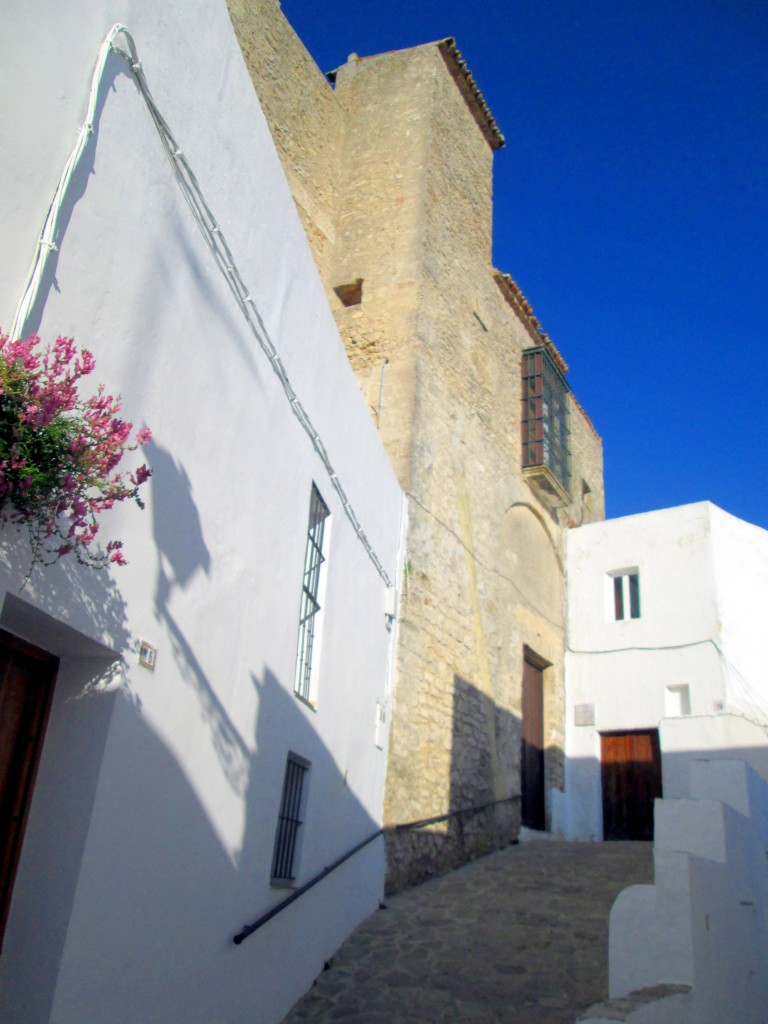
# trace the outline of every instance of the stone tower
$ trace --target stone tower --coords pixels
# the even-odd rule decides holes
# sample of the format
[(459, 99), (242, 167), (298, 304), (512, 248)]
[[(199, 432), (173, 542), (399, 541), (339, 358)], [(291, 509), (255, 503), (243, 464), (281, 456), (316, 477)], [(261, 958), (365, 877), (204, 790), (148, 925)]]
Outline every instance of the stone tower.
[[(317, 261), (350, 361), (408, 499), (407, 566), (399, 612), (399, 640), (385, 803), (389, 885), (394, 890), (458, 865), (515, 837), (521, 822), (543, 829), (563, 783), (564, 533), (567, 527), (604, 516), (601, 442), (565, 383), (566, 366), (513, 280), (492, 267), (492, 163), (503, 137), (452, 39), (368, 58), (353, 56), (327, 79), (320, 73), (273, 0), (229, 0), (230, 13)], [(406, 830), (395, 826), (425, 819), (430, 823)]]

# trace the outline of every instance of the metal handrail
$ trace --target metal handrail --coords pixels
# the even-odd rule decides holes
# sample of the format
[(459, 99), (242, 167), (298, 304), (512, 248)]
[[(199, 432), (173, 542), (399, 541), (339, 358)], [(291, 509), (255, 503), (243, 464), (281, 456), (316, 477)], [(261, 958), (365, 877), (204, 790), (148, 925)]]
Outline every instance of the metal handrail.
[(304, 885), (259, 918), (253, 923), (244, 927), (233, 939), (234, 943), (239, 945), (246, 938), (300, 897), (339, 866), (382, 834), (383, 830), (379, 828), (377, 831), (365, 839), (320, 872)]
[(514, 795), (474, 807), (456, 810), (446, 814), (402, 824), (380, 828), (325, 868), (306, 883), (251, 924), (244, 926), (238, 934), (233, 937), (233, 942), (238, 945), (252, 934), (294, 902), (354, 855), (387, 831), (395, 831), (419, 828), (464, 814), (476, 813), (496, 805), (520, 799), (520, 794)]
[(490, 807), (509, 802), (521, 799), (521, 794), (514, 794), (514, 795), (470, 808), (461, 809), (449, 812), (445, 814), (402, 824), (387, 827), (396, 831), (416, 829), (431, 824), (438, 823), (465, 814), (478, 813)]

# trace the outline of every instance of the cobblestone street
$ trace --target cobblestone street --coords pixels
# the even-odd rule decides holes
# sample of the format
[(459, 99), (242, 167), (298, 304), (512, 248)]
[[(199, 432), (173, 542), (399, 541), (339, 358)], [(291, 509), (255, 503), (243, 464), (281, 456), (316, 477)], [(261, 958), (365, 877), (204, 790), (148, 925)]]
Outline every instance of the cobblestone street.
[(377, 912), (355, 932), (283, 1023), (358, 1021), (368, 1024), (409, 1024), (439, 1022), (469, 1022), (480, 1024), (571, 1024), (587, 1007), (607, 996), (607, 946), (609, 910), (615, 897), (626, 885), (652, 881), (652, 845), (648, 843), (573, 843), (532, 840), (490, 855), (457, 871), (387, 899), (387, 909)]

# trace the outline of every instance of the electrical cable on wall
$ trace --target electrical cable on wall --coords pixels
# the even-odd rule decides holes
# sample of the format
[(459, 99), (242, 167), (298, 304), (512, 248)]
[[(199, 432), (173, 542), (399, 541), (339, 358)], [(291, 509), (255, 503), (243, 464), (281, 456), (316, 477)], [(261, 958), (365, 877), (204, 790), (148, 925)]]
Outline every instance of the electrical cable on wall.
[[(586, 650), (573, 648), (566, 644), (567, 653), (578, 655), (598, 655), (634, 652), (654, 652), (682, 650), (705, 645), (710, 645), (714, 648), (726, 669), (736, 689), (740, 690), (742, 699), (756, 717), (752, 718), (742, 714), (740, 716), (768, 730), (768, 706), (757, 689), (751, 685), (746, 678), (727, 657), (717, 642), (712, 637), (700, 640), (667, 645), (647, 646), (628, 646), (619, 648)], [(736, 714), (732, 709), (729, 713)]]
[[(284, 366), (242, 277), (221, 229), (206, 202), (196, 178), (150, 92), (133, 38), (126, 26), (116, 23), (109, 31), (102, 42), (92, 77), (85, 123), (81, 127), (77, 141), (65, 165), (46, 216), (21, 298), (14, 317), (10, 334), (11, 339), (21, 338), (38, 293), (50, 251), (56, 251), (56, 232), (59, 214), (73, 174), (92, 134), (100, 83), (109, 54), (114, 52), (125, 60), (143, 97), (185, 200), (252, 334), (268, 359), (284, 391), (292, 410), (311, 442), (329, 476), (346, 516), (380, 577), (388, 588), (391, 584), (390, 578), (368, 539), (331, 462), (322, 440), (291, 384)], [(116, 43), (118, 37), (122, 37), (126, 50)]]
[[(440, 525), (447, 533), (451, 535), (477, 565), (483, 570), (496, 576), (510, 585), (516, 591), (520, 598), (524, 602), (543, 619), (557, 629), (562, 628), (562, 622), (553, 618), (544, 610), (536, 605), (517, 582), (494, 566), (490, 565), (482, 560), (454, 529), (410, 492), (406, 492), (405, 497)], [(555, 550), (555, 556), (562, 575), (565, 577), (559, 556)], [(525, 503), (515, 503), (512, 507), (530, 507)]]

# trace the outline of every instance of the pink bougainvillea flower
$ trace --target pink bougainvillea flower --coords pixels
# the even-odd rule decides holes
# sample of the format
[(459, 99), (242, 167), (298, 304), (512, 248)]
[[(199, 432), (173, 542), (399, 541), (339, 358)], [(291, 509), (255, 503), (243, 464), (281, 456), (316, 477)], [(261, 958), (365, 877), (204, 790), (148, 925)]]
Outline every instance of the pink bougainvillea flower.
[(73, 339), (61, 336), (44, 349), (36, 336), (14, 342), (0, 334), (0, 395), (2, 402), (0, 421), (0, 520), (28, 525), (34, 562), (49, 563), (72, 552), (84, 564), (100, 567), (126, 564), (121, 541), (111, 541), (104, 554), (91, 549), (99, 528), (97, 515), (130, 498), (143, 508), (139, 490), (152, 473), (145, 464), (132, 474), (118, 468), (125, 454), (147, 444), (152, 434), (146, 427), (138, 431), (131, 444), (132, 424), (120, 417), (121, 399), (107, 394), (102, 384), (90, 397), (80, 398), (77, 383), (95, 370), (94, 356), (86, 349), (78, 351)]

